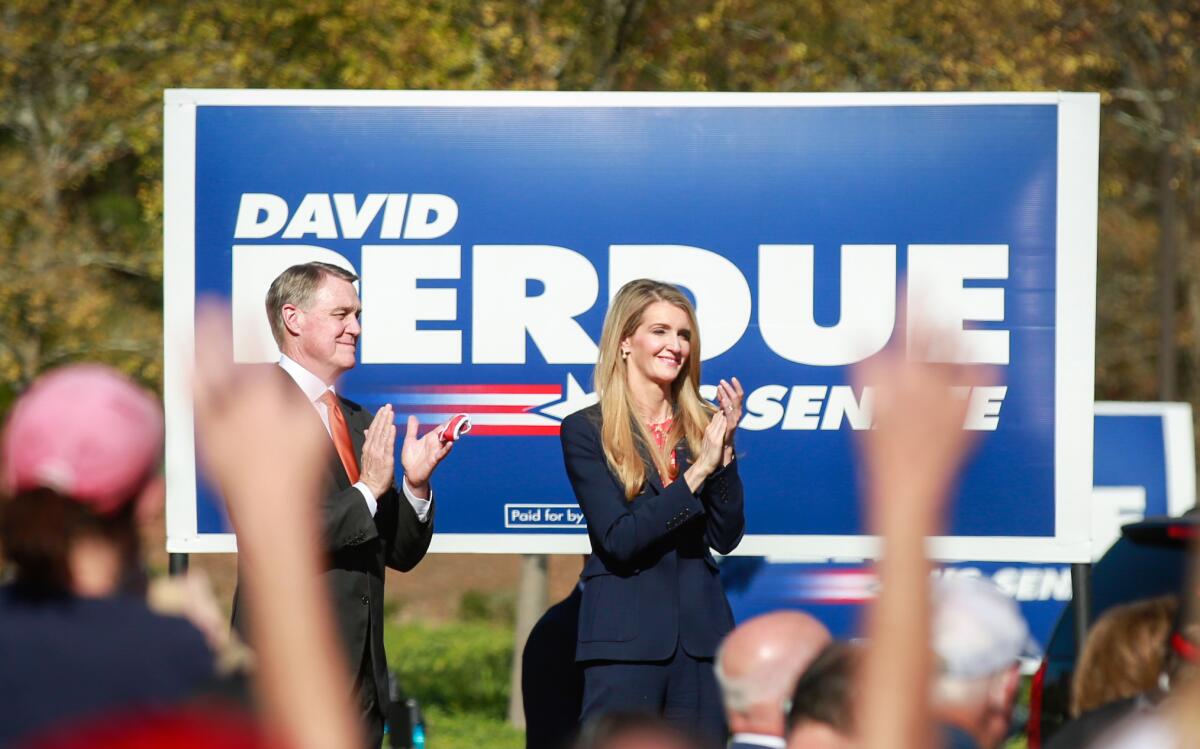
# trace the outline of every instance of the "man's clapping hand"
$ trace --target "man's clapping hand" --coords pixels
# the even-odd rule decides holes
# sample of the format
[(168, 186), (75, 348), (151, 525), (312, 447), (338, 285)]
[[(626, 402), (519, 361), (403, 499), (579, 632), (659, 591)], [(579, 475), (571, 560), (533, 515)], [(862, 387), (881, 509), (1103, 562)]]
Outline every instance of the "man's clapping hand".
[(410, 414), (408, 418), (406, 435), (401, 450), (401, 462), (408, 485), (413, 494), (420, 498), (427, 498), (429, 494), (429, 480), (435, 468), (449, 453), (454, 444), (450, 441), (442, 442), (439, 437), (442, 429), (434, 429), (418, 439), (418, 419)]
[(360, 479), (377, 499), (393, 486), (394, 472), (394, 456), (396, 433), (393, 410), (391, 404), (385, 404), (376, 413), (370, 427), (366, 430), (360, 463)]
[[(377, 411), (370, 427), (366, 430), (361, 461), (360, 479), (377, 498), (392, 486), (394, 481), (396, 429), (393, 406), (386, 404)], [(448, 454), (453, 446), (453, 442), (442, 442), (439, 437), (440, 430), (434, 429), (421, 438), (417, 437), (419, 423), (416, 417), (409, 415), (407, 423), (407, 430), (401, 449), (401, 463), (408, 486), (413, 495), (423, 499), (429, 497), (429, 480), (435, 468)]]

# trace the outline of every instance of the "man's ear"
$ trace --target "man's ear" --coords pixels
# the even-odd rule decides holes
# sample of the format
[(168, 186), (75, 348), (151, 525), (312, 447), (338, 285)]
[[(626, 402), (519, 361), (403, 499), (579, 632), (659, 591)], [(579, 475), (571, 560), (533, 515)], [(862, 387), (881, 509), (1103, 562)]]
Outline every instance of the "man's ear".
[(1014, 664), (992, 682), (990, 698), (997, 709), (1008, 711), (1015, 701), (1020, 682), (1020, 672), (1018, 664)]
[(299, 335), (301, 319), (303, 312), (300, 308), (293, 304), (284, 304), (281, 308), (281, 317), (287, 331), (293, 335)]

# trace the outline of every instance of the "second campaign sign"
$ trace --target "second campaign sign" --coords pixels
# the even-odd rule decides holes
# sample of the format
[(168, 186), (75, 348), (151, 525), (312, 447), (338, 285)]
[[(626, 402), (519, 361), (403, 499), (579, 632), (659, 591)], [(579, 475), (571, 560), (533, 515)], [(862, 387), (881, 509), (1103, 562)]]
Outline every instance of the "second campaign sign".
[(187, 381), (196, 298), (216, 294), (232, 301), (236, 358), (245, 363), (278, 361), (262, 304), (270, 281), (289, 265), (321, 259), (357, 272), (362, 303), (359, 361), (338, 390), (371, 410), (392, 402), (401, 421), (411, 412), (431, 427), (459, 410), (470, 413), (475, 427), (437, 471), (434, 551), (587, 552), (589, 541), (563, 467), (558, 431), (563, 417), (593, 401), (592, 370), (607, 302), (624, 282), (645, 276), (682, 285), (698, 307), (707, 396), (720, 378), (739, 377), (748, 392), (737, 444), (746, 491), (747, 534), (736, 553), (860, 557), (876, 554), (876, 540), (863, 535), (854, 446), (856, 432), (870, 428), (871, 389), (850, 386), (851, 366), (906, 337), (904, 320), (919, 317), (946, 331), (932, 355), (1000, 369), (1000, 385), (960, 389), (969, 406), (964, 428), (982, 433), (979, 448), (958, 485), (946, 535), (931, 544), (936, 557), (1067, 562), (1089, 560), (1087, 506), (1091, 483), (1098, 97), (1087, 94), (660, 94), (247, 91), (176, 90), (166, 92), (166, 299), (169, 505), (168, 548), (172, 551), (231, 551), (236, 547), (219, 499), (196, 472)]

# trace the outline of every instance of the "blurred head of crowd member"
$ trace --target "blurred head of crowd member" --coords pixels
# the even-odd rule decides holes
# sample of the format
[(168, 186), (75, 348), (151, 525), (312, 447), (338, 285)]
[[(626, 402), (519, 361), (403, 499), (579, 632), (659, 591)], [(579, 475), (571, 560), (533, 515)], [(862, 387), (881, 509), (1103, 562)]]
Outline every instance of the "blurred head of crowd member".
[(1155, 689), (1163, 669), (1166, 644), (1178, 611), (1178, 599), (1174, 596), (1162, 596), (1112, 607), (1098, 618), (1088, 634), (1073, 677), (1071, 696), (1071, 715), (1076, 716), (1107, 704)]
[(1050, 749), (1091, 746), (1099, 739), (1103, 740), (1124, 733), (1126, 724), (1155, 713), (1155, 707), (1169, 687), (1167, 655), (1174, 638), (1171, 631), (1180, 605), (1175, 596), (1164, 596), (1113, 607), (1099, 617), (1089, 632), (1072, 679), (1071, 712), (1073, 718), (1052, 735), (1046, 746)]
[(684, 733), (664, 719), (654, 715), (641, 713), (607, 713), (588, 722), (583, 726), (574, 749), (716, 749), (712, 747), (703, 747), (692, 737)]
[(117, 709), (139, 709), (178, 703), (211, 686), (215, 674), (212, 655), (200, 631), (184, 620), (151, 613), (142, 594), (137, 526), (138, 511), (163, 499), (159, 470), (163, 440), (162, 411), (153, 397), (117, 372), (97, 365), (76, 365), (51, 372), (38, 379), (16, 402), (0, 440), (0, 546), (15, 571), (13, 584), (0, 587), (0, 744)]
[[(1074, 746), (1084, 745), (1098, 749), (1180, 749), (1197, 746), (1197, 740), (1200, 736), (1200, 718), (1197, 713), (1200, 666), (1200, 622), (1178, 625), (1169, 635), (1159, 687), (1165, 698), (1158, 705), (1142, 706), (1130, 711), (1120, 720), (1105, 726), (1098, 739), (1086, 744), (1070, 744)], [(1107, 709), (1103, 708), (1087, 714), (1073, 723), (1078, 723)], [(1051, 741), (1057, 740), (1060, 734), (1055, 734)]]
[(932, 706), (935, 718), (943, 725), (949, 747), (970, 746), (992, 749), (1000, 744), (1008, 734), (1019, 678), (1019, 656), (1029, 652), (1030, 642), (1028, 628), (1015, 603), (1005, 596), (991, 582), (975, 578), (941, 578), (933, 591), (933, 615), (931, 623), (932, 648), (937, 666), (933, 684)]
[(738, 626), (725, 638), (717, 652), (714, 669), (720, 688), (734, 747), (783, 746), (786, 704), (797, 679), (813, 659), (831, 640), (830, 634), (823, 624), (808, 614), (797, 611), (778, 611), (755, 617)]
[(787, 717), (787, 749), (848, 749), (853, 746), (855, 698), (855, 684), (861, 649), (849, 643), (832, 642), (821, 651), (799, 678), (792, 696), (790, 710)]
[(37, 594), (73, 593), (85, 597), (103, 597), (140, 583), (140, 549), (137, 530), (137, 512), (156, 509), (163, 497), (163, 484), (159, 471), (163, 442), (162, 411), (155, 399), (116, 372), (98, 365), (79, 365), (56, 370), (40, 378), (15, 404), (0, 444), (0, 544), (10, 564), (15, 567), (15, 581), (25, 591)]

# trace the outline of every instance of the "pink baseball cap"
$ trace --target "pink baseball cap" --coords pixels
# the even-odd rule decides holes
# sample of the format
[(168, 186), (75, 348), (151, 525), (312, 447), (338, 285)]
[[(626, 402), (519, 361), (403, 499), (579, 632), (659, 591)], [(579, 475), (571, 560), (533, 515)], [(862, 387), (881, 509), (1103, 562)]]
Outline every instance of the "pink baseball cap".
[(113, 513), (138, 494), (161, 462), (164, 436), (163, 413), (157, 399), (125, 376), (108, 367), (96, 363), (65, 366), (40, 376), (16, 402), (0, 441), (0, 488), (11, 493), (46, 487), (80, 502), (101, 515)]

